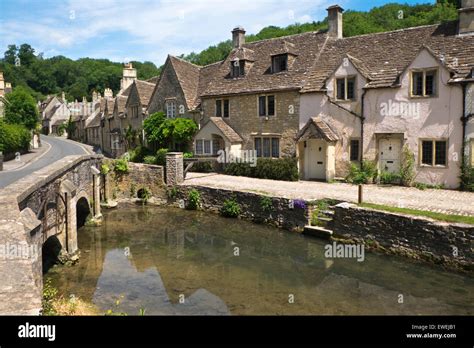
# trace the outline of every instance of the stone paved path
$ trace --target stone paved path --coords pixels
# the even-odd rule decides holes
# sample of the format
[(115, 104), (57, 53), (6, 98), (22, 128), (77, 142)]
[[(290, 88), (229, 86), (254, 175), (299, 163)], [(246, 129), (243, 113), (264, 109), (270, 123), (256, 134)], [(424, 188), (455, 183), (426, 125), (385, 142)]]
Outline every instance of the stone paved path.
[[(217, 174), (188, 173), (184, 185), (195, 185), (265, 194), (292, 199), (298, 199), (313, 200), (327, 198), (353, 202), (357, 202), (358, 196), (358, 186), (342, 183), (327, 183), (302, 181), (298, 182), (289, 182), (239, 177)], [(415, 188), (397, 187), (382, 187), (374, 185), (366, 185), (364, 189), (364, 202), (423, 210), (449, 214), (474, 216), (474, 193), (446, 190), (434, 190), (430, 189), (422, 191)]]

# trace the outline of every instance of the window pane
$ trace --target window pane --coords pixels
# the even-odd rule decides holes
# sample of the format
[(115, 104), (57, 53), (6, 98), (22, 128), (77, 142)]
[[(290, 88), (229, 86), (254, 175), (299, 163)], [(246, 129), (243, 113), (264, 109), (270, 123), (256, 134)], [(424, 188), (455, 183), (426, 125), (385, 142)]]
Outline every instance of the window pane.
[(203, 140), (196, 140), (196, 154), (203, 154)]
[(270, 138), (263, 138), (263, 157), (271, 157), (270, 140)]
[(279, 158), (280, 157), (279, 152), (279, 138), (272, 138), (272, 154), (271, 156), (275, 158)]
[(274, 56), (272, 59), (272, 69), (274, 73), (276, 73), (287, 70), (287, 55), (281, 55), (277, 56)]
[(351, 140), (350, 147), (350, 161), (358, 161), (359, 159), (359, 140)]
[(216, 100), (216, 114), (214, 114), (218, 117), (221, 117), (222, 115), (222, 101), (220, 100)]
[(245, 61), (243, 60), (241, 60), (239, 65), (240, 67), (239, 75), (242, 76), (246, 75), (245, 74)]
[(443, 166), (447, 164), (447, 158), (446, 154), (447, 146), (446, 141), (437, 141), (436, 144), (435, 163), (435, 165), (443, 165)]
[(261, 96), (260, 98), (259, 96), (259, 116), (266, 116), (266, 98), (265, 96)]
[(347, 80), (347, 98), (350, 99), (355, 99), (355, 78), (351, 78)]
[(225, 100), (223, 101), (224, 105), (223, 112), (223, 117), (229, 117), (229, 100)]
[(436, 94), (436, 71), (430, 71), (426, 73), (426, 78), (425, 95), (431, 96)]
[(211, 141), (209, 140), (204, 140), (204, 153), (207, 154), (211, 154)]
[(345, 79), (337, 79), (337, 93), (336, 98), (340, 100), (344, 100), (346, 99), (345, 92)]
[(261, 138), (255, 138), (255, 149), (257, 152), (257, 157), (262, 157), (262, 151), (261, 142)]
[(412, 76), (413, 82), (412, 80), (413, 86), (412, 94), (418, 96), (422, 96), (423, 94), (423, 73), (421, 72), (414, 72)]
[(423, 141), (422, 144), (422, 164), (429, 165), (433, 165), (433, 142), (431, 141)]
[(274, 116), (275, 114), (275, 97), (273, 96), (268, 96), (268, 115), (270, 116)]
[(220, 143), (219, 139), (213, 139), (212, 144), (213, 155), (217, 155), (218, 151), (221, 150), (220, 147)]

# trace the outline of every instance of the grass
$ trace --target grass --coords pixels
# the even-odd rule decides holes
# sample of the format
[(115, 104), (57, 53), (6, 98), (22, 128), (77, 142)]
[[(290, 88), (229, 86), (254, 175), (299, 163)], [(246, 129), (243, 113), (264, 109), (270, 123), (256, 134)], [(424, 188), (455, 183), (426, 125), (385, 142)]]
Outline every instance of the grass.
[(359, 205), (361, 207), (391, 212), (394, 213), (399, 213), (429, 218), (440, 221), (457, 223), (461, 223), (474, 225), (474, 216), (467, 216), (453, 215), (440, 213), (421, 210), (407, 208), (403, 208), (383, 205), (368, 203), (363, 203)]

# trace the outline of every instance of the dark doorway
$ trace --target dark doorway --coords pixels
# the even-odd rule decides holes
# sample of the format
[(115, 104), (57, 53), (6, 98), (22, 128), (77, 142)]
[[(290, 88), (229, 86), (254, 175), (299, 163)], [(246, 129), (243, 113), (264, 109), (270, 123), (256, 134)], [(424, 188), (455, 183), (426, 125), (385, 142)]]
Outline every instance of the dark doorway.
[(56, 236), (51, 236), (53, 237), (48, 238), (44, 244), (42, 248), (42, 258), (43, 274), (46, 274), (51, 267), (58, 263), (62, 247), (61, 244)]

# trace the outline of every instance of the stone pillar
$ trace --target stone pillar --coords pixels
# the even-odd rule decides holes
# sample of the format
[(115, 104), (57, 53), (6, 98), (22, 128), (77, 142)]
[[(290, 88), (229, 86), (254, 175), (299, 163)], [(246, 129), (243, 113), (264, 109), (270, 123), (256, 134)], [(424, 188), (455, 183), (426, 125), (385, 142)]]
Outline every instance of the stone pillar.
[(100, 198), (100, 174), (95, 174), (94, 172), (93, 177), (93, 200), (94, 208), (93, 206), (94, 212), (94, 218), (96, 219), (101, 218), (102, 214), (101, 215)]
[(67, 253), (71, 255), (75, 253), (78, 249), (77, 234), (77, 224), (76, 215), (77, 217), (76, 208), (76, 199), (74, 199), (70, 193), (66, 192), (65, 191), (64, 196), (66, 204), (66, 217), (67, 221), (66, 226), (66, 237), (67, 235), (66, 245)]
[(166, 182), (168, 186), (172, 186), (180, 184), (184, 181), (184, 167), (183, 152), (171, 152), (166, 154)]
[(3, 163), (4, 159), (3, 152), (0, 151), (0, 171), (3, 171)]

